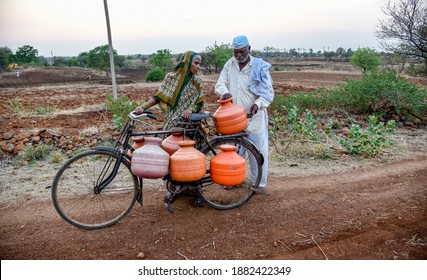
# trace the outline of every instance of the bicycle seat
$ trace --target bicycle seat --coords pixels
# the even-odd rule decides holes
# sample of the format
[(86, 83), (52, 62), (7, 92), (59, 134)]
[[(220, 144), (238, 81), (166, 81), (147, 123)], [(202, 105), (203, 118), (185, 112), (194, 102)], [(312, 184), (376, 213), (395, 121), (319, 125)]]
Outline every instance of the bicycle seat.
[(192, 113), (189, 119), (191, 121), (200, 121), (207, 118), (211, 116), (211, 113), (209, 112), (203, 112), (201, 113)]

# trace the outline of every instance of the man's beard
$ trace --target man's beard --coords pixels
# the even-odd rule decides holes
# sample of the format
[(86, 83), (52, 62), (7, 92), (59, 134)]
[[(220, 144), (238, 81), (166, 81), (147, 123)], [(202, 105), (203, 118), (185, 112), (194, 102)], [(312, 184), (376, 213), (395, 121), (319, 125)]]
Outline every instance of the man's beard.
[(249, 55), (246, 55), (248, 56), (236, 58), (239, 64), (241, 64), (247, 62), (249, 59)]

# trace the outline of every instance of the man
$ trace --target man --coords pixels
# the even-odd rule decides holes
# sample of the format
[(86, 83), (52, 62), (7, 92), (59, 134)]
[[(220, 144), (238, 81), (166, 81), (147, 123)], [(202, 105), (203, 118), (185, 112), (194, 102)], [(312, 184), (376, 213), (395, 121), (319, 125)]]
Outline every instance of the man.
[(274, 94), (271, 77), (269, 71), (271, 65), (259, 58), (252, 57), (250, 54), (251, 47), (246, 36), (242, 35), (234, 38), (232, 45), (234, 56), (227, 61), (215, 86), (216, 93), (220, 95), (223, 100), (232, 97), (234, 103), (245, 108), (251, 119), (246, 130), (249, 134), (248, 138), (253, 141), (264, 157), (264, 163), (262, 169), (262, 177), (259, 185), (260, 193), (267, 195), (265, 189), (267, 185), (268, 165), (268, 118), (267, 109), (274, 98)]

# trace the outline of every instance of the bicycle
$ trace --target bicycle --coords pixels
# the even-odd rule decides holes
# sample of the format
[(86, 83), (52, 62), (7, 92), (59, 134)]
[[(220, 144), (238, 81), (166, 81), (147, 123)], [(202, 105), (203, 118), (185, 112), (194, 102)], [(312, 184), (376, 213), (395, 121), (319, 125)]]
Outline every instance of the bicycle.
[[(148, 125), (153, 128), (151, 124), (140, 119), (145, 117), (157, 119), (149, 110), (140, 115), (128, 114), (129, 120), (122, 130), (114, 147), (99, 146), (92, 150), (85, 151), (72, 157), (57, 171), (52, 184), (52, 199), (55, 209), (64, 220), (73, 225), (85, 229), (99, 229), (111, 226), (124, 218), (137, 202), (143, 207), (143, 179), (131, 173), (131, 157), (127, 151), (135, 151), (130, 142), (131, 137), (137, 137), (166, 135), (176, 132), (182, 133), (196, 142), (195, 147), (207, 156), (207, 171), (205, 177), (197, 181), (188, 183), (177, 182), (168, 174), (163, 179), (168, 190), (173, 194), (171, 198), (165, 205), (172, 214), (174, 210), (171, 205), (174, 197), (187, 190), (194, 191), (198, 194), (205, 204), (215, 209), (224, 210), (237, 208), (244, 204), (257, 192), (261, 177), (263, 158), (256, 146), (246, 137), (247, 133), (243, 132), (229, 135), (220, 135), (207, 133), (206, 129), (214, 126), (214, 120), (209, 112), (191, 114), (190, 120), (178, 121), (175, 127), (170, 130), (147, 130), (140, 132), (136, 131), (137, 125)], [(246, 180), (238, 186), (222, 186), (213, 182), (209, 175), (209, 163), (211, 158), (220, 152), (220, 147), (224, 144), (230, 144), (236, 146), (239, 153), (246, 161)]]

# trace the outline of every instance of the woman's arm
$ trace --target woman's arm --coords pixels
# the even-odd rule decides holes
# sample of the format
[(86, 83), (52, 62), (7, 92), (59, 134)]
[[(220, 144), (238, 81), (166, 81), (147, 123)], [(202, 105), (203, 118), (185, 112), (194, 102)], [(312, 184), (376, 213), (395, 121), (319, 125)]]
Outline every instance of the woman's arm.
[(143, 113), (144, 111), (145, 110), (159, 103), (158, 102), (158, 101), (153, 98), (153, 97), (149, 97), (151, 98), (146, 102), (144, 104), (142, 107), (138, 107), (135, 109), (135, 113), (138, 115)]

